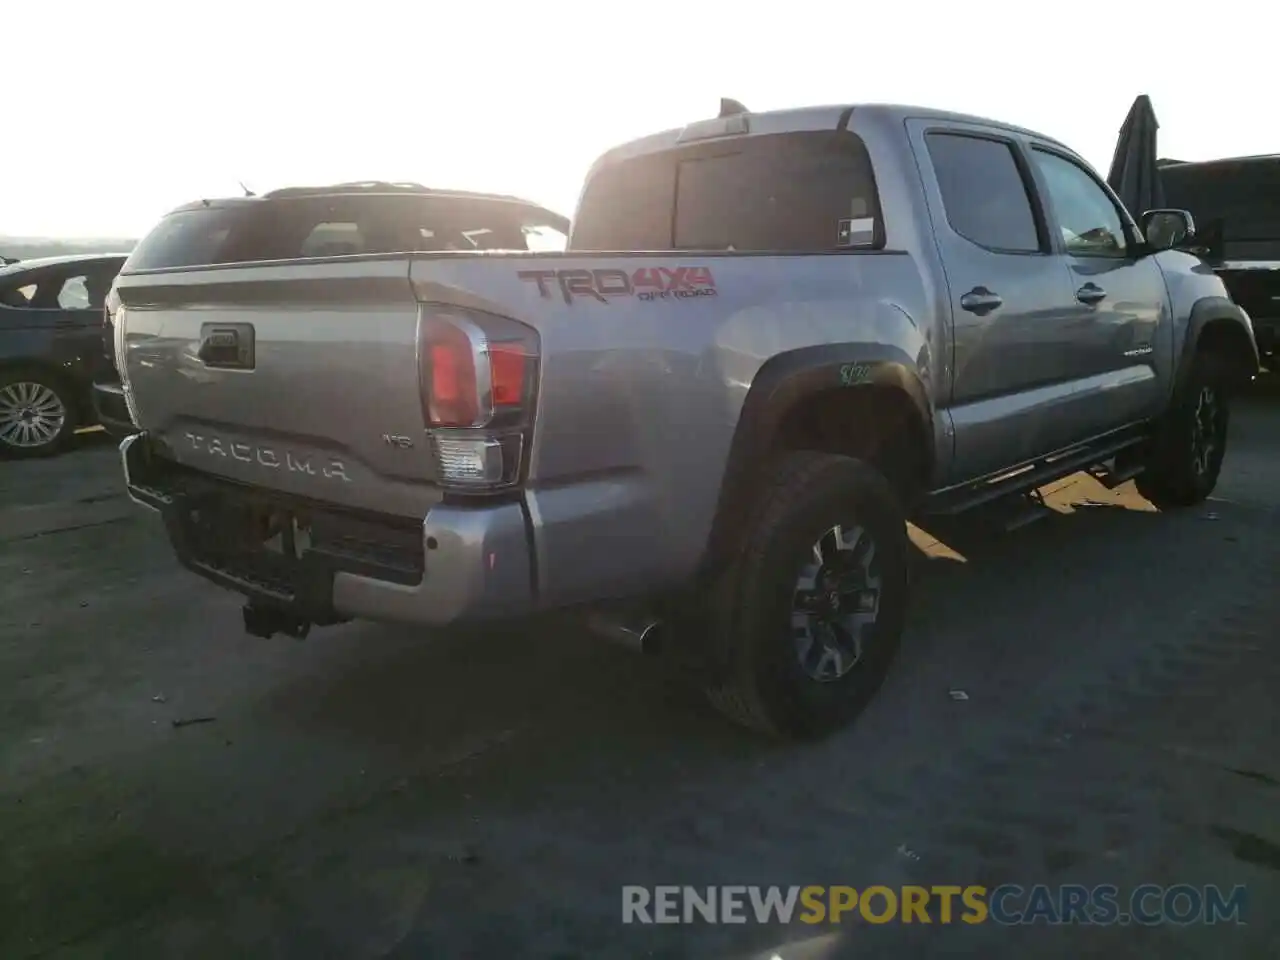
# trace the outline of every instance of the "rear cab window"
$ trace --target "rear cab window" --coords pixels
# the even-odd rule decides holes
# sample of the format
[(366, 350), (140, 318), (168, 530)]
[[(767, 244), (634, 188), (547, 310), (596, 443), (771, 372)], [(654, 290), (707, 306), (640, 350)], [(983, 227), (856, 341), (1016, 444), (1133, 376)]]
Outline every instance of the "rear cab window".
[(533, 204), (495, 199), (421, 194), (310, 194), (299, 196), (216, 202), (171, 213), (137, 245), (125, 267), (128, 271), (172, 269), (210, 265), (379, 254), (444, 251), (563, 249), (567, 241), (562, 219)]
[(846, 131), (806, 131), (792, 133), (759, 135), (692, 144), (605, 164), (589, 181), (578, 208), (569, 245), (571, 250), (618, 251), (718, 250), (744, 252), (820, 252), (883, 246), (879, 204), (870, 160), (861, 139)]

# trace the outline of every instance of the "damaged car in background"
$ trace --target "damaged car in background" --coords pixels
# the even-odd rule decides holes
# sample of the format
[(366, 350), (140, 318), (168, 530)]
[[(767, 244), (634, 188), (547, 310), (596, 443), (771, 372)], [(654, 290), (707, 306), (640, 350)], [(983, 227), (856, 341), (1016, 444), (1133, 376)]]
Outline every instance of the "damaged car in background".
[(76, 429), (100, 423), (93, 399), (93, 382), (108, 375), (112, 362), (102, 354), (102, 315), (108, 291), (127, 253), (50, 256), (16, 261), (0, 268), (0, 457), (27, 458), (52, 456), (64, 450)]

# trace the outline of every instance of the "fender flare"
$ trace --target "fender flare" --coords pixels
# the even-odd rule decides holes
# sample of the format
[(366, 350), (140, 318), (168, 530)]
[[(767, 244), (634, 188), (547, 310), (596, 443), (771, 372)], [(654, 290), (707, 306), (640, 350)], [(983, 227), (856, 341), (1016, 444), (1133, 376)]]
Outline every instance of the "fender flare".
[(1205, 329), (1212, 323), (1221, 322), (1234, 325), (1239, 335), (1240, 381), (1246, 383), (1260, 371), (1260, 359), (1250, 320), (1243, 309), (1226, 297), (1210, 296), (1198, 299), (1191, 308), (1186, 332), (1175, 367), (1173, 390), (1174, 397), (1180, 394), (1188, 378)]
[(912, 358), (899, 349), (879, 344), (848, 343), (818, 345), (789, 351), (769, 359), (757, 372), (742, 404), (722, 479), (711, 531), (701, 569), (710, 574), (726, 556), (732, 556), (739, 531), (732, 521), (749, 507), (757, 466), (767, 455), (787, 414), (799, 403), (817, 394), (863, 387), (890, 387), (901, 391), (909, 399), (925, 440), (926, 468), (932, 473), (936, 451), (932, 442), (934, 414), (929, 395)]

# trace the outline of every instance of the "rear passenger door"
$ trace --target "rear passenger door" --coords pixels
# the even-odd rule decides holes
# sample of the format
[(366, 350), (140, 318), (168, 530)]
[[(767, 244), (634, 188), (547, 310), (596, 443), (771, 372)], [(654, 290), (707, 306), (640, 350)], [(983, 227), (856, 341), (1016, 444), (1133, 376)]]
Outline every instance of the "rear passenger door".
[(951, 483), (977, 478), (1049, 452), (1068, 441), (1067, 433), (1051, 414), (1052, 407), (1083, 371), (1064, 361), (1064, 346), (1070, 343), (1078, 317), (1066, 265), (1054, 249), (1032, 171), (1020, 141), (1004, 130), (920, 119), (907, 124), (920, 167), (949, 290), (953, 327), (953, 388), (949, 406), (955, 437)]

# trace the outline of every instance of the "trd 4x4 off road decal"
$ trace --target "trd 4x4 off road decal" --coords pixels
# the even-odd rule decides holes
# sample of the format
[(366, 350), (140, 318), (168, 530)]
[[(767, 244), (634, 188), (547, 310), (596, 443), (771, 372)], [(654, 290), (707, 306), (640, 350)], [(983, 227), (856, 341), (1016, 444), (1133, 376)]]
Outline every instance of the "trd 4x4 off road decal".
[(614, 268), (602, 269), (527, 270), (517, 272), (521, 280), (536, 283), (541, 297), (548, 298), (552, 296), (553, 285), (557, 287), (565, 302), (571, 304), (577, 297), (589, 297), (606, 304), (609, 297), (627, 296), (646, 301), (716, 296), (717, 290), (710, 268), (697, 266), (673, 267), (644, 267), (631, 271)]

